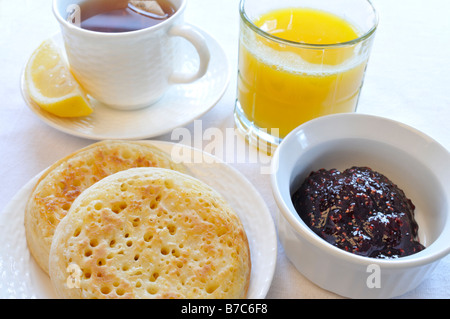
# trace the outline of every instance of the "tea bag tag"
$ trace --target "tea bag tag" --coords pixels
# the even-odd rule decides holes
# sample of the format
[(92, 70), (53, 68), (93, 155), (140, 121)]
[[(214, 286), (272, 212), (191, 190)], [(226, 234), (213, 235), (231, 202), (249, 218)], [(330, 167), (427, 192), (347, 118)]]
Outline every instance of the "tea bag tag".
[(66, 8), (66, 12), (68, 15), (66, 19), (66, 21), (78, 27), (80, 27), (81, 23), (81, 11), (80, 6), (79, 6), (75, 4), (71, 4)]

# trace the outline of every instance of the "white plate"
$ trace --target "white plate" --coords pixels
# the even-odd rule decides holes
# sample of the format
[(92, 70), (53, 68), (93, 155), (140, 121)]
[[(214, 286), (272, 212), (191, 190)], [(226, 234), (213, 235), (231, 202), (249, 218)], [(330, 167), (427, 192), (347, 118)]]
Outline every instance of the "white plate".
[[(192, 175), (208, 184), (222, 194), (235, 210), (241, 219), (247, 234), (250, 246), (252, 267), (251, 278), (249, 289), (249, 299), (265, 298), (272, 281), (275, 269), (277, 254), (277, 240), (275, 228), (271, 215), (263, 199), (249, 181), (240, 173), (233, 168), (207, 153), (184, 146), (167, 142), (148, 141), (171, 155), (176, 159), (181, 159), (191, 171)], [(8, 204), (0, 216), (0, 298), (35, 298), (46, 299), (55, 297), (49, 277), (39, 267), (30, 254), (25, 238), (24, 217), (25, 204), (40, 174), (25, 185)], [(199, 158), (203, 158), (203, 162), (199, 163)], [(190, 161), (191, 157), (194, 161)]]
[[(123, 111), (112, 109), (92, 99), (94, 111), (90, 116), (78, 118), (61, 118), (48, 113), (31, 100), (24, 84), (24, 77), (22, 73), (21, 89), (25, 102), (36, 115), (47, 124), (56, 129), (69, 134), (94, 140), (111, 139), (144, 139), (162, 135), (178, 127), (183, 126), (200, 117), (212, 108), (224, 94), (229, 82), (230, 71), (225, 53), (217, 41), (205, 31), (200, 30), (207, 42), (211, 55), (210, 63), (206, 75), (193, 83), (173, 85), (158, 102), (146, 108), (133, 111)], [(181, 65), (177, 66), (177, 70), (188, 72), (194, 72), (197, 68), (199, 58), (194, 48), (187, 41), (183, 41), (180, 50), (182, 54), (179, 60)], [(62, 37), (60, 32), (52, 37), (63, 51), (64, 47)]]

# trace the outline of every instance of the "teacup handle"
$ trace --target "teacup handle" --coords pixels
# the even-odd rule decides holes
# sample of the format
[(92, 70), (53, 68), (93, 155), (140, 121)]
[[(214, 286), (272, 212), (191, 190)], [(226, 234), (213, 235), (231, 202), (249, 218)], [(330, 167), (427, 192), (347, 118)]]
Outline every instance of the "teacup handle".
[(200, 78), (206, 74), (208, 67), (210, 59), (210, 53), (206, 41), (202, 35), (192, 26), (186, 24), (182, 25), (176, 25), (171, 28), (169, 32), (169, 36), (177, 36), (182, 37), (189, 41), (193, 45), (197, 52), (199, 56), (200, 60), (200, 64), (198, 69), (196, 73), (192, 74), (176, 73), (172, 74), (169, 81), (173, 83), (189, 83), (194, 81)]

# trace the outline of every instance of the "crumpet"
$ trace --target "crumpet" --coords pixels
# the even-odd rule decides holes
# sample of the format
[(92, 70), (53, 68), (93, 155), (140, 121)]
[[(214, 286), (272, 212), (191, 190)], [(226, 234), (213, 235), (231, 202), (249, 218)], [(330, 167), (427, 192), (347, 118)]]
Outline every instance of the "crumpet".
[(58, 297), (63, 298), (245, 298), (249, 286), (251, 267), (249, 247), (246, 234), (239, 218), (221, 195), (201, 181), (191, 176), (171, 170), (159, 168), (133, 168), (107, 177), (85, 190), (74, 202), (69, 212), (56, 229), (50, 253), (49, 266), (50, 277)]
[(27, 203), (25, 214), (25, 228), (28, 247), (32, 255), (43, 270), (48, 274), (48, 261), (50, 248), (55, 228), (67, 213), (76, 197), (93, 184), (107, 176), (123, 170), (135, 167), (161, 167), (186, 172), (184, 165), (180, 165), (173, 162), (169, 155), (149, 143), (138, 141), (118, 141), (109, 140), (95, 143), (60, 160), (46, 170), (37, 182)]

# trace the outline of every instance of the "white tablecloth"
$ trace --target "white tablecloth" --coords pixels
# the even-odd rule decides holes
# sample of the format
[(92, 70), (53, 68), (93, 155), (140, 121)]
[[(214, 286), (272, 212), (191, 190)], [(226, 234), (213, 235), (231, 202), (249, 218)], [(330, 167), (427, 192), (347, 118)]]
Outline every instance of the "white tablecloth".
[[(380, 21), (357, 112), (389, 117), (419, 129), (450, 149), (450, 21), (448, 17), (450, 2), (446, 0), (411, 0), (407, 1), (373, 0), (380, 16)], [(30, 179), (57, 160), (93, 142), (66, 134), (48, 126), (29, 110), (22, 98), (20, 90), (20, 76), (25, 63), (34, 49), (45, 39), (59, 31), (59, 27), (51, 12), (51, 0), (0, 0), (0, 205), (0, 213), (11, 199)], [(186, 20), (209, 32), (224, 47), (232, 72), (230, 82), (225, 94), (215, 107), (201, 118), (203, 130), (212, 127), (224, 130), (234, 126), (232, 114), (235, 100), (238, 35), (239, 29), (238, 0), (189, 0), (186, 13)], [(336, 296), (315, 286), (299, 273), (287, 259), (279, 243), (276, 271), (267, 298), (335, 298)], [(450, 298), (450, 255), (437, 266), (433, 273), (416, 289), (399, 298)], [(246, 176), (255, 186), (265, 200), (273, 217), (277, 209), (272, 196), (268, 174), (260, 174), (259, 163), (229, 163)], [(168, 134), (154, 139), (170, 141), (172, 135)], [(193, 130), (193, 123), (186, 128)]]

